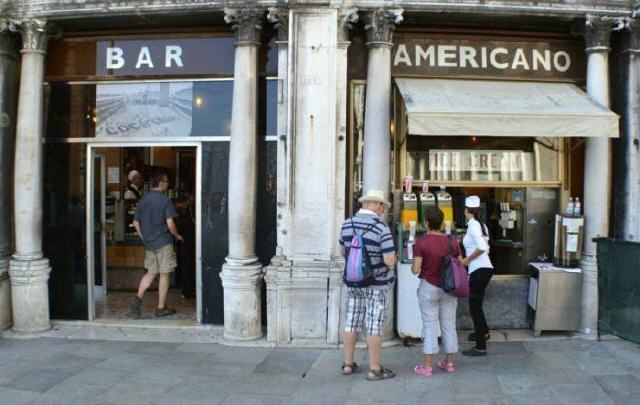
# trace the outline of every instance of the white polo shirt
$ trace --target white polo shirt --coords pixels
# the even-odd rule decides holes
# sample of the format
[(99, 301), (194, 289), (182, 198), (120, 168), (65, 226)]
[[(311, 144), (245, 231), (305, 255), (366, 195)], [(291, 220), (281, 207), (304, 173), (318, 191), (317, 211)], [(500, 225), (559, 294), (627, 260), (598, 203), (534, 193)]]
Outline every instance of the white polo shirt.
[[(488, 243), (489, 237), (483, 235), (480, 222), (472, 218), (468, 223), (467, 231), (463, 239), (463, 243), (465, 250), (467, 256), (471, 256), (478, 248), (484, 252), (469, 263), (468, 268), (469, 274), (480, 268), (493, 268), (492, 264), (489, 257), (489, 245)], [(485, 224), (485, 229), (488, 236), (488, 231)]]

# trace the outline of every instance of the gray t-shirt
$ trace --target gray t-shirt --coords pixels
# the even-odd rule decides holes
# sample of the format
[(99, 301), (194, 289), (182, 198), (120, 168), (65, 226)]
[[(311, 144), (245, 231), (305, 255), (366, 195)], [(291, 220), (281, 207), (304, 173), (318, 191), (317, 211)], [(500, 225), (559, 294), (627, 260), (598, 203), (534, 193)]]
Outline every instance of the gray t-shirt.
[(171, 200), (159, 191), (153, 190), (148, 193), (139, 201), (134, 219), (140, 222), (140, 226), (146, 250), (155, 251), (173, 242), (172, 237), (168, 230), (166, 220), (177, 216), (176, 210)]

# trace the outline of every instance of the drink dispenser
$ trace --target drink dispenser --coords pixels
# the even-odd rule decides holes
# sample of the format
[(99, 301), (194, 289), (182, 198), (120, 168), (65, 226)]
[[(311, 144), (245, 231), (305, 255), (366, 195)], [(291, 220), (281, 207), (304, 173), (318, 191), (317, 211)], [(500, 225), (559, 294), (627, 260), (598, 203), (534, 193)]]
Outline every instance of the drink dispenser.
[(438, 205), (436, 203), (435, 195), (433, 193), (429, 192), (424, 192), (420, 194), (420, 201), (421, 205), (420, 210), (421, 210), (422, 226), (426, 226), (427, 225), (423, 222), (425, 221), (426, 213), (427, 208)]
[(401, 219), (404, 229), (408, 230), (410, 226), (409, 221), (417, 222), (418, 218), (417, 201), (417, 197), (415, 193), (411, 193), (404, 192), (402, 198)]

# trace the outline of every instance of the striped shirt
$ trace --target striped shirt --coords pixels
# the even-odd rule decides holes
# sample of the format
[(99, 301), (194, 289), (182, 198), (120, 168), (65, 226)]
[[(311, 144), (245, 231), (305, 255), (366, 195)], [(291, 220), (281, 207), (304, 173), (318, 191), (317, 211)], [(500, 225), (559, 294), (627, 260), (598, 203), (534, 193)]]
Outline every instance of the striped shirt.
[(395, 270), (386, 266), (383, 260), (383, 255), (395, 253), (393, 237), (388, 226), (381, 221), (373, 212), (361, 210), (353, 217), (348, 219), (342, 224), (339, 242), (342, 247), (349, 248), (353, 235), (354, 227), (358, 235), (361, 235), (367, 251), (374, 272), (375, 280), (371, 287), (379, 289), (384, 289), (392, 287), (395, 280)]

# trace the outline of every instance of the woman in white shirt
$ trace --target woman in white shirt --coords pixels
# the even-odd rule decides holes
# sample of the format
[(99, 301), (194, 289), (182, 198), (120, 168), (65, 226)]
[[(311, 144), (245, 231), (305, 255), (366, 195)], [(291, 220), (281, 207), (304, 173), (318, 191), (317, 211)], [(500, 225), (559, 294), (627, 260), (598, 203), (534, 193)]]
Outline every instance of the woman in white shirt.
[(462, 263), (468, 267), (470, 290), (469, 302), (470, 312), (474, 325), (475, 333), (469, 336), (470, 340), (475, 340), (476, 346), (461, 353), (466, 356), (482, 356), (487, 355), (486, 342), (489, 338), (489, 330), (482, 307), (485, 291), (492, 276), (493, 268), (489, 257), (488, 228), (479, 218), (480, 197), (476, 196), (470, 196), (465, 199), (465, 213), (468, 223), (467, 231), (464, 238), (463, 243), (467, 257), (462, 259)]

